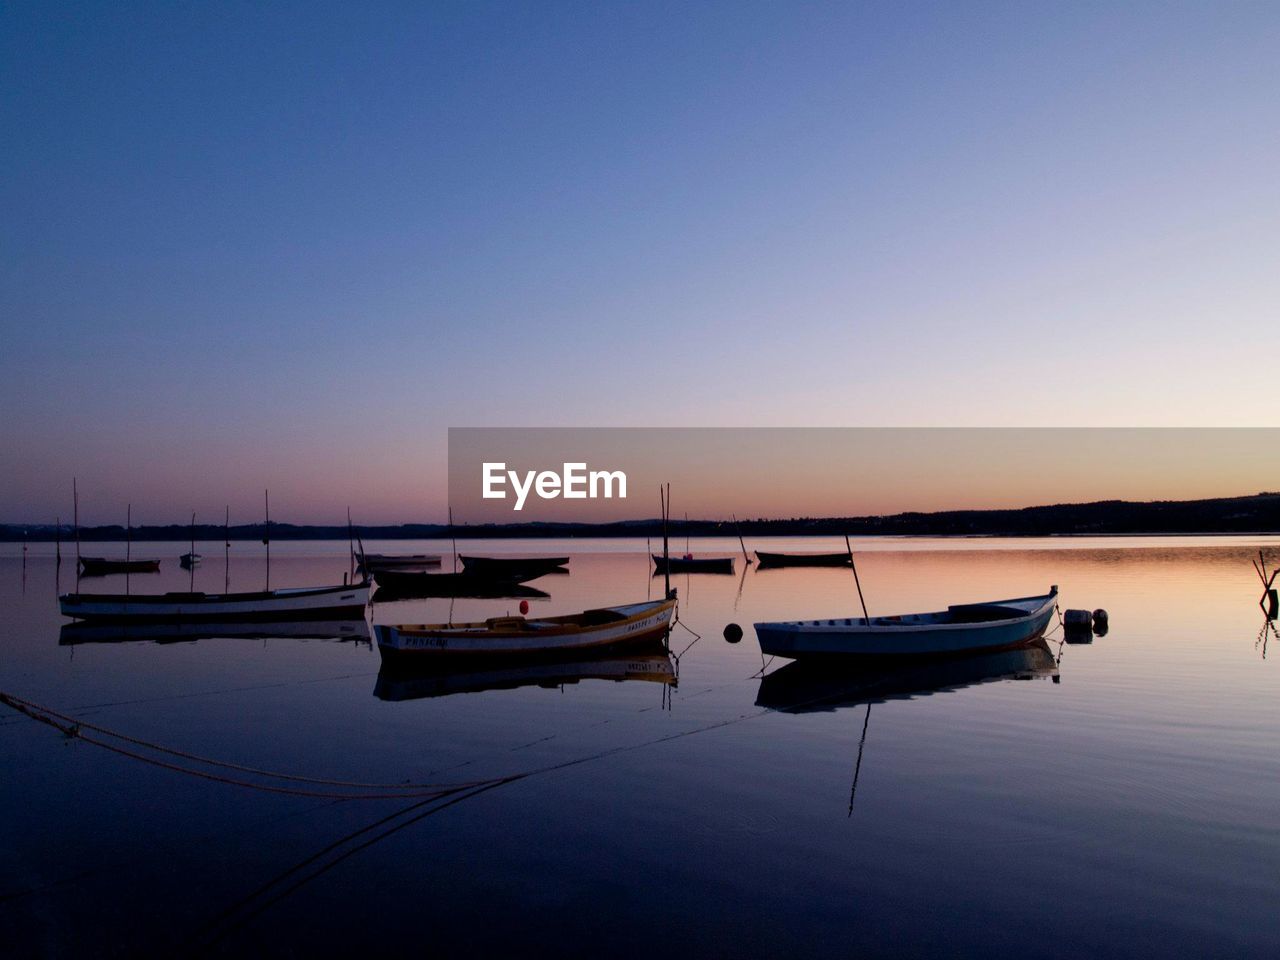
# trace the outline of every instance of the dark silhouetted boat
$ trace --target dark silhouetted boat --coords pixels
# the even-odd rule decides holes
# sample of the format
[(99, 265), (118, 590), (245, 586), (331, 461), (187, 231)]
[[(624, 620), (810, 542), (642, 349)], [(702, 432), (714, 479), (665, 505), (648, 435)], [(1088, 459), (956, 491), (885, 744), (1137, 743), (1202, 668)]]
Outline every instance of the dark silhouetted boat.
[(425, 554), (401, 555), (390, 555), (357, 553), (358, 571), (371, 574), (387, 570), (420, 571), (441, 566), (441, 556)]
[(459, 556), (465, 573), (473, 576), (498, 580), (527, 581), (551, 573), (567, 573), (566, 567), (570, 557), (489, 557)]
[(848, 553), (810, 553), (796, 554), (755, 551), (761, 568), (802, 567), (834, 567), (851, 566), (851, 561)]
[(398, 600), (439, 598), (458, 599), (547, 599), (551, 594), (517, 582), (476, 577), (463, 573), (435, 573), (392, 571), (381, 571), (373, 574), (377, 589), (373, 598), (379, 603)]
[(287, 588), (258, 592), (214, 594), (183, 592), (150, 595), (130, 594), (66, 594), (58, 597), (62, 615), (82, 620), (117, 621), (161, 621), (170, 623), (252, 621), (323, 620), (346, 619), (362, 617), (367, 606), (370, 590), (368, 583), (319, 587)]
[(1042, 635), (1054, 611), (1058, 592), (1056, 585), (1045, 595), (949, 606), (945, 611), (869, 618), (855, 617), (754, 624), (763, 654), (787, 657), (912, 656), (960, 653), (1005, 648), (1022, 644)]
[(118, 559), (95, 557), (80, 557), (80, 571), (83, 576), (102, 576), (114, 574), (158, 572), (161, 560), (154, 558), (132, 559)]
[(672, 598), (593, 609), (572, 615), (540, 618), (505, 616), (474, 623), (405, 625), (374, 625), (375, 636), (384, 662), (406, 660), (410, 662), (450, 657), (526, 657), (540, 655), (565, 655), (576, 652), (639, 646), (665, 636), (674, 613), (677, 599)]
[(734, 572), (735, 557), (695, 557), (687, 555), (682, 557), (665, 557), (654, 553), (652, 557), (656, 574), (673, 573), (699, 573), (730, 574)]
[(180, 566), (185, 569), (189, 569), (199, 564), (203, 561), (203, 555), (196, 553), (188, 553), (181, 556), (179, 559)]
[(551, 660), (544, 658), (532, 662), (477, 666), (461, 670), (416, 670), (384, 664), (375, 684), (374, 696), (387, 701), (401, 701), (533, 686), (555, 689), (564, 685), (592, 679), (620, 682), (635, 681), (655, 682), (674, 686), (677, 682), (674, 662), (659, 644), (652, 652), (638, 651), (629, 656), (614, 656), (591, 659)]

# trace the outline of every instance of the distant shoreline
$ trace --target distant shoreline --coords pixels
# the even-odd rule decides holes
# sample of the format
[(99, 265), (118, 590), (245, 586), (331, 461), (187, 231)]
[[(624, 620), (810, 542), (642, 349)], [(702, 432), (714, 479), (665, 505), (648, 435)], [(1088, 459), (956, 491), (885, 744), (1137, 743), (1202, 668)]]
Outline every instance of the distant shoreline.
[[(993, 510), (959, 510), (879, 516), (742, 520), (739, 524), (723, 520), (672, 521), (668, 530), (672, 537), (745, 536), (872, 536), (977, 538), (994, 537), (1164, 536), (1259, 535), (1280, 534), (1280, 492), (1249, 496), (1185, 501), (1104, 501)], [(536, 523), (457, 525), (436, 524), (356, 525), (355, 533), (364, 540), (487, 539), (657, 538), (662, 536), (662, 523), (656, 519), (602, 523)], [(75, 533), (70, 525), (44, 524), (0, 524), (0, 542), (73, 542)], [(339, 540), (348, 538), (347, 525), (301, 525), (271, 522), (271, 541)], [(197, 524), (194, 538), (200, 541), (262, 541), (264, 526), (260, 523), (232, 525)], [(189, 524), (135, 526), (131, 536), (138, 541), (189, 541), (193, 535)], [(127, 532), (121, 524), (80, 528), (81, 543), (124, 540)]]

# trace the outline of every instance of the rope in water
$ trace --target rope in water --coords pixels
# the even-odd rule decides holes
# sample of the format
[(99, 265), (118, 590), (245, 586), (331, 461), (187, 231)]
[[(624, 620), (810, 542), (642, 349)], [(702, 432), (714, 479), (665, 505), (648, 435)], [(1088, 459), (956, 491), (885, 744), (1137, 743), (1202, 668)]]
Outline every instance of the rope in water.
[[(201, 756), (121, 733), (67, 715), (8, 693), (0, 692), (0, 703), (32, 719), (53, 727), (69, 737), (163, 768), (233, 785), (284, 794), (332, 799), (383, 799), (428, 797), (484, 784), (489, 781), (474, 781), (442, 784), (420, 783), (376, 783), (307, 777), (262, 769)], [(321, 786), (341, 787), (348, 791), (383, 791), (378, 793), (326, 792), (263, 784), (221, 776), (144, 755), (87, 735), (85, 730), (158, 753), (210, 766), (277, 780)]]

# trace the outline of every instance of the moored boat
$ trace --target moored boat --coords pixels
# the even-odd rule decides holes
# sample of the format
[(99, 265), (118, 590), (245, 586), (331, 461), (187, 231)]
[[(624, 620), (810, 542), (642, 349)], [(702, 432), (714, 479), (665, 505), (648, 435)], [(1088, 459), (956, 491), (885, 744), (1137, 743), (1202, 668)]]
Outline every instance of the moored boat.
[(808, 553), (798, 554), (755, 551), (761, 568), (794, 567), (839, 567), (852, 565), (848, 552), (834, 553)]
[(95, 557), (81, 557), (79, 561), (81, 574), (85, 576), (99, 576), (113, 574), (158, 572), (161, 560), (156, 558), (130, 559), (119, 559)]
[(374, 574), (376, 589), (374, 596), (376, 602), (410, 599), (444, 598), (457, 599), (469, 598), (484, 599), (549, 599), (549, 593), (517, 582), (476, 577), (463, 573), (456, 574), (397, 571), (381, 571)]
[(652, 557), (656, 574), (689, 572), (730, 574), (734, 572), (735, 557), (695, 557), (688, 555), (681, 557), (665, 557), (654, 553)]
[(62, 615), (82, 620), (117, 621), (166, 621), (174, 623), (198, 621), (336, 620), (362, 616), (368, 602), (370, 589), (367, 583), (318, 587), (286, 588), (260, 592), (213, 594), (186, 592), (159, 594), (64, 594), (58, 598)]
[(393, 570), (418, 571), (441, 566), (441, 556), (425, 554), (394, 555), (357, 553), (358, 571), (373, 574), (381, 570)]
[(885, 656), (946, 654), (1014, 647), (1042, 635), (1056, 607), (1057, 589), (1054, 585), (1046, 595), (955, 605), (938, 612), (876, 617), (855, 617), (754, 624), (763, 654), (795, 658), (810, 657)]
[(188, 569), (203, 562), (203, 555), (196, 553), (188, 553), (183, 555), (179, 559), (179, 563), (183, 568)]
[(677, 600), (672, 598), (599, 608), (572, 615), (531, 619), (520, 616), (497, 617), (478, 623), (416, 625), (375, 625), (374, 631), (384, 662), (421, 660), (451, 656), (527, 656), (637, 646), (664, 636), (671, 623)]
[(493, 557), (459, 556), (464, 572), (474, 576), (495, 579), (506, 579), (520, 582), (533, 579), (550, 573), (564, 572), (570, 557)]

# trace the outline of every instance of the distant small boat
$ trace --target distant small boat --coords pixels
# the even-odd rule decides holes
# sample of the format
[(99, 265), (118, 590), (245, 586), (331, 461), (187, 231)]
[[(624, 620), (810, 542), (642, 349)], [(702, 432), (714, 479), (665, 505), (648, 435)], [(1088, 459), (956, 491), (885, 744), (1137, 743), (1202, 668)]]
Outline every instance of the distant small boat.
[(117, 559), (94, 557), (80, 557), (81, 575), (90, 576), (99, 576), (112, 574), (158, 572), (161, 560), (153, 558), (139, 559)]
[(572, 652), (641, 645), (666, 635), (677, 601), (672, 598), (588, 610), (575, 615), (530, 619), (520, 616), (497, 617), (477, 623), (415, 625), (375, 625), (374, 629), (383, 662), (424, 660), (444, 657), (561, 655)]
[(459, 599), (466, 598), (495, 599), (548, 599), (550, 594), (514, 581), (483, 578), (464, 573), (434, 573), (384, 570), (375, 572), (373, 576), (377, 588), (374, 597), (376, 602), (410, 599), (443, 598)]
[(184, 568), (190, 568), (203, 562), (203, 555), (196, 553), (188, 553), (183, 555), (179, 559), (180, 565)]
[(665, 557), (661, 555), (653, 554), (652, 559), (658, 574), (688, 572), (730, 574), (734, 572), (735, 557), (718, 558), (708, 557), (700, 558), (687, 555), (682, 557)]
[(534, 579), (547, 574), (558, 572), (568, 572), (564, 569), (569, 562), (570, 557), (489, 557), (459, 556), (465, 573), (475, 576), (496, 579), (509, 579), (517, 582)]
[(670, 656), (655, 643), (656, 651), (581, 660), (545, 659), (513, 664), (508, 661), (461, 670), (394, 669), (386, 666), (379, 672), (374, 692), (380, 700), (400, 701), (532, 686), (554, 688), (590, 679), (615, 681), (649, 681), (673, 686), (677, 683), (675, 666)]
[(947, 654), (1014, 647), (1042, 635), (1056, 606), (1057, 586), (1045, 595), (949, 606), (946, 611), (869, 618), (855, 617), (837, 619), (760, 623), (754, 625), (763, 654), (794, 658)]
[(755, 551), (761, 568), (772, 567), (830, 567), (851, 566), (851, 561), (848, 552), (834, 553), (808, 553), (796, 554)]
[(370, 587), (362, 584), (305, 588), (286, 588), (262, 592), (215, 594), (196, 593), (136, 594), (64, 594), (58, 598), (62, 615), (84, 620), (121, 621), (166, 621), (172, 623), (199, 621), (255, 621), (316, 619), (327, 620), (363, 617), (369, 599)]
[(357, 553), (358, 570), (372, 574), (380, 570), (404, 570), (409, 571), (422, 570), (441, 566), (441, 556), (424, 554), (408, 555), (390, 555)]

